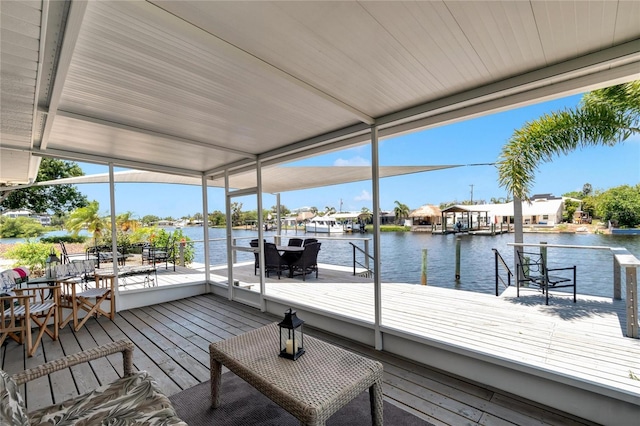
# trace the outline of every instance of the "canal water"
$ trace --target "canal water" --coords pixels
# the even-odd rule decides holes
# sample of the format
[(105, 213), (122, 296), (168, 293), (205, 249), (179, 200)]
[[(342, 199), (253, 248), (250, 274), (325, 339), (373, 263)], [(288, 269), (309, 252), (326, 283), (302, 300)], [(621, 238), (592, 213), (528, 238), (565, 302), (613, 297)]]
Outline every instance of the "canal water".
[[(509, 266), (513, 265), (513, 247), (506, 245), (514, 240), (513, 233), (493, 236), (461, 236), (461, 257), (460, 280), (455, 280), (456, 235), (433, 235), (429, 233), (399, 232), (381, 233), (381, 275), (383, 282), (421, 283), (422, 250), (427, 248), (427, 280), (429, 285), (491, 294), (495, 293), (495, 264), (493, 248), (497, 249)], [(610, 250), (548, 248), (549, 267), (577, 266), (578, 293), (608, 297), (612, 296), (613, 258)], [(626, 235), (528, 233), (524, 235), (524, 243), (545, 243), (552, 244), (588, 246), (624, 247), (640, 259), (640, 236)], [(318, 234), (322, 247), (317, 261), (321, 262), (353, 267), (353, 249), (346, 238), (370, 238), (369, 249), (373, 251), (372, 234), (348, 234), (332, 235), (330, 239), (324, 234)], [(210, 259), (212, 266), (226, 263), (225, 229), (210, 227)], [(187, 227), (182, 229), (183, 234), (195, 241), (195, 262), (204, 263), (203, 227)], [(249, 240), (257, 237), (257, 232), (249, 230), (233, 230), (233, 237), (238, 239), (237, 244), (249, 246)], [(317, 235), (298, 231), (283, 231), (283, 245), (291, 237), (311, 238)], [(238, 260), (253, 260), (252, 253), (238, 251)], [(364, 250), (364, 242), (360, 240), (351, 241)], [(265, 232), (265, 238), (270, 241), (275, 232)], [(0, 239), (2, 243), (16, 242), (17, 240)], [(538, 247), (530, 247), (528, 251), (539, 251)], [(359, 255), (358, 261), (363, 263), (363, 257)]]
[[(427, 280), (429, 285), (491, 294), (495, 293), (495, 260), (493, 248), (497, 249), (509, 265), (513, 265), (514, 249), (506, 244), (514, 242), (513, 233), (493, 236), (461, 235), (461, 253), (460, 280), (455, 279), (456, 236), (409, 232), (381, 233), (381, 276), (383, 282), (421, 283), (422, 249), (427, 249)], [(578, 293), (609, 297), (612, 295), (613, 267), (613, 258), (610, 250), (548, 248), (549, 267), (577, 266)], [(589, 246), (624, 247), (640, 259), (640, 236), (624, 235), (528, 233), (524, 235), (524, 243), (537, 243), (544, 242), (551, 244)], [(353, 267), (353, 248), (345, 238), (350, 238), (350, 233), (320, 240), (322, 247), (317, 261), (321, 262)], [(226, 247), (224, 241), (213, 241), (210, 246), (211, 264), (222, 264), (226, 262)], [(237, 245), (249, 244), (249, 239), (258, 237), (256, 231), (233, 230), (233, 238), (239, 238)], [(309, 233), (288, 231), (283, 240), (283, 244), (291, 237), (311, 238), (317, 235)], [(192, 238), (202, 240), (202, 228), (184, 228), (183, 232)], [(224, 238), (225, 229), (210, 229), (210, 239)], [(202, 244), (197, 244), (196, 262), (202, 262), (204, 258)], [(253, 254), (238, 251), (238, 260), (253, 260)], [(353, 238), (372, 238), (372, 234), (354, 234)], [(364, 248), (363, 241), (353, 241), (359, 248)], [(265, 232), (265, 237), (269, 241), (274, 232)], [(538, 247), (529, 247), (527, 251), (539, 252)], [(373, 240), (368, 244), (373, 251)], [(358, 262), (364, 262), (361, 254)], [(327, 237), (326, 233), (317, 236)]]

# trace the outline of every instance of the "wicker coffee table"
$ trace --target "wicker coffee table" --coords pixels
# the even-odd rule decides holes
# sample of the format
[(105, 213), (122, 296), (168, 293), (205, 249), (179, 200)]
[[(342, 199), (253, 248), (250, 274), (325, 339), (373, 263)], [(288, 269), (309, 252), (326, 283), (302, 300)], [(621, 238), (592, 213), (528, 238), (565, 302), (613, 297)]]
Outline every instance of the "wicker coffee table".
[(364, 357), (311, 337), (304, 336), (305, 354), (295, 361), (283, 358), (278, 356), (279, 330), (277, 322), (226, 340), (212, 343), (210, 347), (211, 373), (211, 396), (213, 408), (219, 407), (222, 364), (294, 416), (304, 425), (324, 425), (327, 419), (359, 394), (368, 389), (371, 405), (372, 421), (374, 425), (383, 425), (383, 401), (382, 388), (383, 368), (381, 363)]

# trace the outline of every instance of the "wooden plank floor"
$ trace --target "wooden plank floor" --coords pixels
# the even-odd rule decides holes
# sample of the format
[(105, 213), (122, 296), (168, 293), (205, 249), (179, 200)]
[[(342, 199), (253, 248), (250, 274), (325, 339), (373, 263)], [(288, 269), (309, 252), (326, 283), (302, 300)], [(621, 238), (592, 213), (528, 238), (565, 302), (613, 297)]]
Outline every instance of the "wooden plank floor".
[[(134, 361), (135, 368), (150, 371), (167, 394), (171, 395), (209, 379), (208, 343), (234, 336), (280, 319), (252, 308), (209, 294), (117, 313), (114, 322), (104, 318), (90, 320), (78, 333), (67, 327), (62, 330), (58, 342), (45, 338), (35, 357), (25, 358), (23, 346), (10, 341), (0, 349), (0, 364), (5, 371), (12, 373), (77, 351), (122, 338), (127, 338), (135, 342)], [(309, 334), (378, 360), (384, 364), (384, 395), (387, 400), (437, 425), (479, 424), (484, 425), (581, 425), (590, 423), (571, 416), (483, 386), (401, 358), (325, 333), (309, 328)], [(52, 374), (50, 380), (45, 378), (29, 383), (24, 391), (29, 409), (33, 409), (66, 399), (94, 388), (99, 384), (111, 381), (121, 373), (121, 356), (114, 355), (106, 359), (100, 360)]]
[[(568, 295), (552, 294), (549, 306), (545, 306), (541, 292), (523, 289), (520, 297), (516, 297), (514, 288), (507, 289), (500, 297), (485, 294), (434, 287), (395, 283), (382, 283), (382, 326), (405, 330), (429, 339), (499, 359), (506, 359), (538, 369), (547, 375), (569, 376), (588, 383), (597, 383), (604, 388), (613, 388), (636, 395), (640, 395), (640, 382), (632, 377), (640, 376), (640, 340), (625, 338), (626, 318), (623, 301), (615, 301), (609, 298), (580, 295), (575, 305)], [(321, 265), (319, 279), (309, 275), (305, 283), (300, 276), (278, 279), (274, 275), (267, 279), (266, 289), (267, 295), (291, 301), (297, 306), (324, 310), (371, 323), (374, 319), (372, 279), (354, 276), (349, 268)], [(259, 277), (254, 274), (253, 261), (234, 266), (234, 278), (245, 284), (250, 284), (252, 291), (259, 291)], [(171, 268), (159, 275), (159, 285), (169, 285), (186, 281), (195, 274), (204, 272), (180, 268), (174, 273)], [(214, 267), (211, 274), (211, 280), (226, 283), (226, 268)]]

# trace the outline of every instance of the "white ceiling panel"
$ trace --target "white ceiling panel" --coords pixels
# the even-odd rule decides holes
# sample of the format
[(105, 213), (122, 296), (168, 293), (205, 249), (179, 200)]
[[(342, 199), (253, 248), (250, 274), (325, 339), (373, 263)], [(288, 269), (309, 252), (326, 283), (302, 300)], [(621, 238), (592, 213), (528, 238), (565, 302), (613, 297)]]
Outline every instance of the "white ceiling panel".
[(38, 161), (5, 161), (18, 155), (51, 156), (191, 175), (214, 175), (225, 169), (246, 169), (259, 159), (268, 164), (364, 142), (370, 125), (377, 125), (382, 138), (609, 85), (640, 78), (640, 2), (636, 1), (336, 1), (261, 2), (173, 1), (0, 1), (0, 120), (0, 184), (26, 183), (37, 171)]
[(30, 178), (35, 179), (38, 170), (30, 167), (31, 154), (27, 151), (31, 148), (36, 86), (36, 80), (39, 54), (40, 14), (39, 3), (0, 2), (0, 38), (1, 42), (0, 57), (0, 148), (7, 147), (28, 150), (23, 152), (0, 149), (0, 185), (27, 183)]
[(229, 48), (221, 41), (148, 3), (134, 2), (96, 2), (89, 5), (70, 68), (59, 109), (171, 135), (176, 135), (214, 144), (224, 143), (253, 154), (278, 147), (283, 140), (291, 142), (318, 134), (330, 123), (339, 128), (356, 121), (351, 115), (291, 83), (255, 66), (255, 58), (241, 52), (228, 53)]

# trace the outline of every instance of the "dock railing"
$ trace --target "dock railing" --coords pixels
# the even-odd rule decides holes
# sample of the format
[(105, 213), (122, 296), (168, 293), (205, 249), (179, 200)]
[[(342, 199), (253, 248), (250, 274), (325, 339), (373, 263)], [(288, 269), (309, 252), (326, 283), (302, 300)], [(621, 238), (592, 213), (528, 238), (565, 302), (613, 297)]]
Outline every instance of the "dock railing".
[(626, 292), (625, 298), (626, 318), (626, 337), (639, 338), (639, 332), (640, 328), (638, 320), (638, 292), (637, 271), (640, 266), (640, 260), (626, 249), (622, 247), (594, 246), (570, 245), (551, 244), (541, 243), (509, 243), (506, 245), (517, 247), (539, 247), (542, 249), (548, 248), (581, 249), (606, 250), (612, 253), (613, 261), (613, 299), (618, 300), (622, 300), (622, 282), (624, 277)]
[[(495, 260), (495, 295), (498, 296), (499, 294), (499, 283), (502, 282), (504, 288), (508, 288), (511, 284), (511, 279), (513, 276), (513, 274), (505, 261), (498, 251), (497, 249), (493, 248), (492, 251), (494, 252)], [(500, 274), (500, 264), (506, 270), (507, 274), (507, 281), (506, 283)]]
[[(353, 249), (353, 275), (355, 276), (357, 273), (357, 265), (365, 269), (364, 274), (368, 277), (372, 277), (374, 272), (369, 265), (371, 264), (370, 260), (373, 261), (373, 257), (370, 255), (366, 249), (364, 250), (357, 246), (351, 242), (349, 242)], [(359, 262), (357, 259), (357, 254), (359, 251), (363, 256), (363, 262)], [(368, 247), (367, 243), (365, 243), (365, 247)]]

